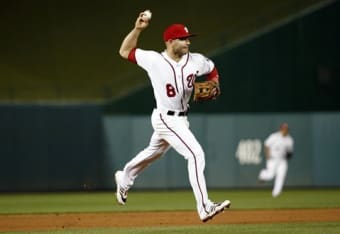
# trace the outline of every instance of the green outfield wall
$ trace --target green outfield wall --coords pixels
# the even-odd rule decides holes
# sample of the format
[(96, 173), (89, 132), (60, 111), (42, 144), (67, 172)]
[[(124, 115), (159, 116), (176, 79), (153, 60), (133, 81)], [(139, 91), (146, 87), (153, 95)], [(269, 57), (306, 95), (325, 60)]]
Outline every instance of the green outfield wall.
[[(152, 131), (149, 115), (132, 116), (128, 115), (109, 115), (102, 112), (102, 106), (90, 105), (0, 105), (0, 191), (40, 191), (114, 189), (113, 171), (123, 168), (124, 164), (148, 144)], [(289, 123), (295, 142), (294, 158), (290, 161), (287, 186), (303, 187), (308, 186), (340, 186), (340, 172), (337, 167), (340, 163), (340, 112), (311, 113), (213, 114), (205, 115), (192, 113), (189, 117), (192, 130), (206, 152), (206, 176), (209, 187), (220, 188), (248, 188), (257, 187), (256, 178), (259, 171), (264, 165), (263, 140), (284, 121)], [(135, 187), (142, 189), (189, 188), (186, 161), (171, 149), (165, 156), (154, 163), (136, 180)]]
[[(206, 175), (209, 186), (220, 188), (231, 187), (257, 187), (257, 176), (260, 169), (265, 166), (263, 147), (263, 141), (271, 132), (276, 131), (282, 122), (289, 122), (291, 133), (295, 140), (295, 150), (293, 159), (290, 161), (287, 185), (292, 186), (340, 186), (340, 175), (337, 168), (340, 162), (340, 147), (338, 143), (340, 136), (340, 113), (291, 113), (285, 114), (269, 113), (267, 114), (235, 114), (227, 115), (223, 114), (207, 115), (194, 114), (190, 116), (191, 128), (204, 148), (206, 155)], [(104, 123), (105, 139), (109, 142), (106, 154), (111, 160), (111, 164), (115, 170), (123, 167), (125, 163), (148, 144), (152, 131), (149, 116), (130, 117), (126, 116), (105, 116)], [(137, 179), (135, 186), (139, 188), (173, 188), (189, 186), (185, 160), (172, 149), (164, 157), (157, 161)]]
[(95, 105), (0, 105), (0, 191), (21, 191), (52, 190), (78, 190), (83, 189), (87, 185), (103, 187), (102, 178), (103, 159), (102, 154), (102, 136), (101, 113), (100, 108)]

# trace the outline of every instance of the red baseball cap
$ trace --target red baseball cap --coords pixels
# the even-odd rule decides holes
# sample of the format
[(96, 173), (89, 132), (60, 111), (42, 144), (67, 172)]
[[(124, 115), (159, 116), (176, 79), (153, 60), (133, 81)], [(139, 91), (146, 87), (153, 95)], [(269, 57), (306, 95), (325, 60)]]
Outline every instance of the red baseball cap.
[(171, 25), (165, 29), (164, 34), (163, 32), (163, 37), (164, 41), (167, 41), (171, 39), (187, 38), (189, 37), (196, 36), (196, 34), (191, 34), (186, 26), (182, 24), (173, 24)]

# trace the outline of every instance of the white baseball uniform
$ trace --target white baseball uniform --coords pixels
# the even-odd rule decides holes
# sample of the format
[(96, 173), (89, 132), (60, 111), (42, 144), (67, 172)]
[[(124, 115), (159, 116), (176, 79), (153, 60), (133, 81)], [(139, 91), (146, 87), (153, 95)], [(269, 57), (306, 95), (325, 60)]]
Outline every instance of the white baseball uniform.
[(156, 102), (156, 107), (153, 111), (151, 120), (154, 131), (148, 146), (127, 163), (124, 168), (124, 180), (121, 185), (127, 189), (131, 187), (139, 173), (151, 163), (160, 157), (171, 147), (172, 147), (188, 161), (188, 170), (190, 183), (192, 187), (197, 204), (197, 209), (200, 216), (208, 212), (206, 208), (211, 202), (208, 197), (204, 174), (205, 162), (205, 156), (201, 146), (189, 128), (189, 123), (187, 119), (188, 103), (193, 90), (193, 86), (196, 76), (204, 75), (210, 73), (214, 68), (213, 62), (202, 55), (197, 53), (188, 53), (183, 56), (179, 62), (172, 60), (165, 51), (161, 53), (149, 50), (137, 49), (130, 51), (129, 60), (136, 63), (145, 70), (146, 70), (151, 81)]
[(278, 132), (273, 133), (265, 140), (264, 145), (269, 148), (269, 152), (270, 156), (266, 163), (266, 168), (260, 171), (259, 178), (260, 180), (267, 181), (271, 180), (275, 178), (274, 184), (272, 192), (272, 196), (275, 197), (279, 195), (282, 191), (287, 172), (288, 168), (288, 164), (287, 160), (286, 155), (293, 152), (293, 147), (294, 143), (293, 138), (289, 135), (283, 136), (279, 130)]

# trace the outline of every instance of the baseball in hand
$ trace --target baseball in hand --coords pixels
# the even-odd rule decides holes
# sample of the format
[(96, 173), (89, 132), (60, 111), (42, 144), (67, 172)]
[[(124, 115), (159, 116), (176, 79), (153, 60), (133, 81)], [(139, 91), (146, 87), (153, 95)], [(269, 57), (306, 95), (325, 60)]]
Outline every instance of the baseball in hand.
[(148, 21), (151, 20), (152, 14), (150, 10), (145, 10), (142, 14), (142, 18), (144, 21)]

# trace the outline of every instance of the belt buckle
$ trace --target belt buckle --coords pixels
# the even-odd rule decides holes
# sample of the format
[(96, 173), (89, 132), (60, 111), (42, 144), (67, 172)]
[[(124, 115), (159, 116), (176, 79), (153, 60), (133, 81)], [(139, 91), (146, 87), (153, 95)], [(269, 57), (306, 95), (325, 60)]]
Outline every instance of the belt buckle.
[(170, 110), (168, 110), (167, 112), (167, 116), (168, 115), (172, 116), (175, 115), (175, 112)]

